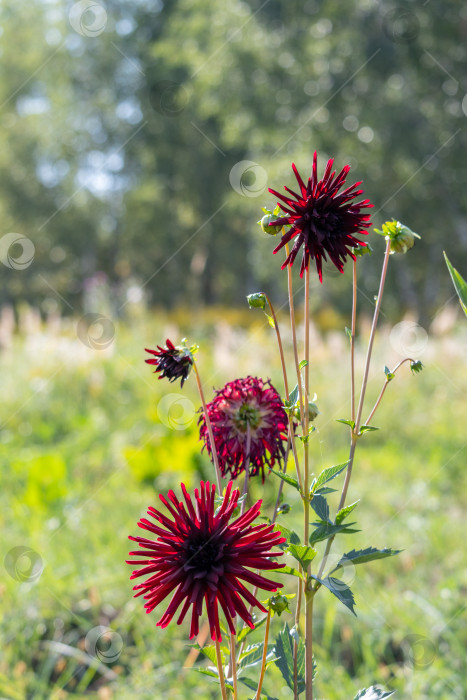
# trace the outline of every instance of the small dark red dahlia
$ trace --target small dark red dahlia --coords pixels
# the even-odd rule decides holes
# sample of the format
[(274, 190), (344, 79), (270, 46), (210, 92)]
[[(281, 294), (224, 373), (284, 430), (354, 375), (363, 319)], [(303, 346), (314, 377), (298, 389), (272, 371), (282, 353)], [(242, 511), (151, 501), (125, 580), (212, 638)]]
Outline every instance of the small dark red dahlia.
[(355, 260), (351, 247), (363, 247), (367, 244), (354, 237), (358, 234), (367, 235), (366, 229), (371, 225), (369, 214), (364, 214), (360, 210), (374, 206), (367, 200), (352, 202), (354, 198), (362, 194), (363, 190), (357, 189), (361, 181), (341, 191), (351, 166), (345, 166), (337, 176), (332, 171), (333, 159), (329, 160), (322, 179), (318, 181), (317, 170), (317, 153), (314, 152), (312, 173), (306, 186), (293, 163), (292, 167), (301, 193), (297, 193), (286, 187), (284, 188), (292, 197), (285, 196), (272, 189), (268, 191), (280, 199), (278, 204), (286, 215), (269, 222), (271, 226), (291, 226), (289, 230), (284, 233), (279, 244), (274, 250), (275, 254), (295, 237), (294, 244), (282, 267), (293, 264), (300, 248), (304, 246), (300, 275), (308, 268), (310, 258), (315, 260), (320, 281), (322, 282), (322, 260), (327, 260), (327, 255), (341, 273), (348, 256)]
[(218, 604), (224, 613), (230, 632), (235, 635), (235, 617), (237, 613), (251, 628), (255, 627), (245, 602), (267, 612), (241, 581), (267, 591), (275, 591), (283, 585), (262, 577), (256, 570), (268, 571), (284, 567), (269, 559), (283, 554), (270, 549), (286, 541), (280, 532), (273, 531), (274, 525), (250, 525), (260, 513), (261, 500), (242, 515), (229, 523), (230, 518), (238, 503), (239, 490), (232, 491), (232, 481), (227, 486), (222, 504), (216, 512), (215, 486), (201, 481), (199, 490), (195, 489), (195, 504), (181, 483), (185, 503), (179, 501), (172, 490), (168, 492), (168, 500), (161, 495), (158, 496), (171, 515), (171, 519), (152, 507), (148, 507), (148, 515), (161, 525), (155, 525), (144, 517), (139, 521), (138, 526), (158, 536), (156, 540), (130, 536), (129, 539), (138, 543), (140, 549), (129, 553), (139, 559), (127, 563), (144, 567), (133, 572), (131, 580), (149, 574), (147, 580), (135, 586), (136, 596), (144, 595), (146, 612), (149, 613), (172, 592), (172, 598), (165, 613), (156, 624), (166, 628), (182, 604), (177, 624), (181, 624), (191, 606), (190, 640), (199, 633), (199, 619), (205, 601), (212, 639), (221, 641)]
[[(288, 420), (280, 396), (269, 380), (265, 382), (259, 378), (249, 376), (227, 383), (222, 390), (217, 391), (215, 397), (207, 406), (220, 468), (223, 477), (230, 473), (231, 478), (236, 478), (249, 465), (249, 476), (255, 476), (261, 471), (263, 481), (265, 463), (271, 469), (276, 461), (281, 462), (285, 454), (285, 445), (287, 440)], [(200, 418), (200, 436), (212, 458), (211, 446), (204, 416)]]
[(190, 352), (186, 348), (174, 346), (168, 338), (166, 341), (166, 347), (157, 346), (158, 350), (145, 349), (155, 357), (144, 361), (147, 363), (156, 366), (155, 372), (160, 372), (159, 379), (166, 377), (172, 382), (180, 378), (182, 387), (190, 372), (193, 364), (193, 359)]

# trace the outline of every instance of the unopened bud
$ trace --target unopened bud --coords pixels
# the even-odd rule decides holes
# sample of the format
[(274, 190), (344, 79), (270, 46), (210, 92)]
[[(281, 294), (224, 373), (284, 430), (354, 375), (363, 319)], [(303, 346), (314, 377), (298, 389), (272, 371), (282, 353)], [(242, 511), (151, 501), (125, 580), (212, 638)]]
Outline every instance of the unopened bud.
[(276, 235), (280, 233), (282, 226), (277, 226), (271, 225), (271, 222), (277, 220), (277, 216), (273, 214), (265, 214), (262, 218), (258, 223), (259, 223), (263, 231), (264, 232), (269, 235)]
[(386, 237), (386, 240), (390, 240), (390, 253), (405, 253), (415, 245), (415, 239), (420, 239), (420, 236), (399, 221), (391, 220), (382, 225), (382, 231), (375, 229), (376, 232)]
[[(320, 412), (319, 411), (317, 406), (315, 402), (309, 401), (308, 406), (308, 413), (309, 421), (312, 422), (316, 419)], [(294, 411), (294, 417), (298, 420), (300, 420), (300, 408), (296, 407)]]

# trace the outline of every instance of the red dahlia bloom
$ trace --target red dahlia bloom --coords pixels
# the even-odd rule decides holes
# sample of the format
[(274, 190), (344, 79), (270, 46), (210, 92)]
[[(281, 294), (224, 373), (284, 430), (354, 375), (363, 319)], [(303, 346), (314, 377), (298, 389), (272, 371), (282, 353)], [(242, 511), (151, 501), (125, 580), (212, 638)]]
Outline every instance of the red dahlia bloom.
[(345, 166), (337, 176), (332, 171), (333, 159), (328, 161), (323, 178), (318, 181), (317, 170), (317, 155), (315, 151), (311, 176), (306, 186), (293, 163), (292, 167), (301, 192), (297, 193), (285, 186), (285, 190), (293, 197), (287, 197), (272, 189), (268, 190), (282, 201), (277, 203), (286, 215), (269, 222), (271, 226), (290, 226), (291, 228), (283, 235), (279, 244), (274, 250), (275, 254), (295, 237), (292, 249), (282, 267), (293, 264), (300, 248), (304, 246), (300, 275), (308, 268), (310, 258), (315, 260), (320, 281), (322, 282), (322, 259), (327, 260), (326, 254), (341, 273), (348, 256), (355, 260), (355, 255), (351, 252), (351, 247), (366, 246), (364, 242), (358, 240), (355, 235), (368, 233), (365, 229), (371, 225), (369, 214), (363, 214), (360, 210), (373, 207), (368, 200), (352, 202), (354, 198), (362, 194), (363, 190), (357, 189), (361, 181), (341, 191), (351, 166)]
[[(227, 383), (222, 390), (217, 391), (215, 397), (207, 406), (220, 468), (223, 478), (230, 472), (231, 478), (235, 478), (248, 467), (251, 476), (257, 475), (260, 470), (264, 481), (264, 464), (271, 468), (277, 461), (281, 461), (285, 453), (284, 444), (287, 439), (288, 421), (280, 396), (269, 380), (265, 382), (259, 378), (249, 376)], [(200, 436), (204, 441), (209, 453), (212, 457), (210, 440), (203, 413), (200, 419)]]
[(268, 591), (275, 591), (283, 585), (270, 580), (255, 572), (281, 568), (285, 564), (279, 564), (269, 559), (283, 553), (271, 551), (272, 547), (286, 541), (280, 532), (273, 531), (274, 525), (250, 525), (260, 513), (261, 500), (242, 515), (229, 523), (230, 518), (238, 502), (239, 490), (232, 492), (232, 482), (228, 483), (221, 507), (216, 511), (214, 484), (201, 482), (200, 489), (195, 489), (195, 504), (181, 483), (185, 503), (179, 501), (172, 490), (168, 492), (168, 500), (161, 495), (159, 497), (173, 519), (150, 507), (147, 512), (159, 525), (142, 517), (138, 526), (158, 536), (156, 540), (130, 536), (129, 539), (138, 542), (140, 549), (129, 553), (139, 559), (127, 563), (144, 567), (133, 572), (130, 579), (149, 574), (147, 580), (135, 586), (136, 596), (144, 595), (146, 612), (150, 613), (160, 602), (173, 593), (167, 609), (156, 625), (165, 628), (182, 605), (177, 624), (181, 624), (191, 606), (190, 640), (199, 633), (199, 619), (205, 601), (212, 639), (221, 641), (218, 604), (222, 609), (231, 633), (236, 634), (235, 618), (237, 614), (253, 629), (252, 618), (244, 602), (257, 607), (264, 612), (268, 612), (241, 581)]
[(153, 358), (145, 360), (146, 363), (156, 366), (155, 372), (161, 372), (159, 379), (167, 377), (171, 383), (181, 377), (181, 388), (190, 373), (193, 363), (193, 359), (189, 351), (184, 348), (175, 346), (168, 338), (166, 341), (166, 347), (157, 346), (158, 350), (145, 349), (147, 353), (154, 355), (154, 360)]

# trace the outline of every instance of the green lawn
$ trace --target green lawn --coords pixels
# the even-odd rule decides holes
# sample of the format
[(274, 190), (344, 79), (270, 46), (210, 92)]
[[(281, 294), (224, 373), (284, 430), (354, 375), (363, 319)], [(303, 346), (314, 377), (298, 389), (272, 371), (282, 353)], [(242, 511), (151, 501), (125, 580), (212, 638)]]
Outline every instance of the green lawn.
[[(197, 441), (196, 412), (199, 404), (193, 379), (184, 388), (157, 381), (144, 361), (144, 347), (185, 335), (202, 345), (198, 360), (207, 395), (228, 380), (248, 374), (270, 376), (282, 392), (274, 335), (259, 313), (233, 314), (228, 321), (215, 322), (212, 314), (189, 320), (181, 313), (169, 319), (161, 314), (118, 327), (114, 343), (104, 351), (92, 350), (78, 341), (72, 325), (58, 336), (48, 332), (15, 339), (13, 348), (0, 355), (3, 395), (0, 451), (3, 479), (1, 492), (2, 562), (12, 549), (23, 546), (38, 554), (30, 581), (23, 557), (12, 570), (16, 550), (6, 558), (1, 586), (2, 648), (0, 659), (0, 697), (13, 699), (83, 698), (152, 700), (219, 697), (209, 678), (181, 668), (189, 651), (186, 627), (155, 628), (156, 615), (145, 615), (141, 599), (133, 600), (126, 557), (129, 550), (128, 534), (136, 534), (138, 519), (159, 493), (184, 481), (193, 487), (201, 478), (212, 478), (212, 466)], [(351, 700), (358, 689), (376, 682), (399, 691), (396, 698), (451, 700), (467, 697), (466, 623), (467, 551), (464, 532), (467, 500), (466, 440), (467, 398), (466, 334), (462, 327), (457, 337), (429, 338), (421, 356), (426, 369), (415, 377), (406, 366), (389, 386), (385, 400), (373, 423), (382, 430), (365, 435), (359, 446), (348, 502), (362, 498), (355, 517), (364, 532), (336, 540), (335, 553), (371, 545), (405, 550), (397, 557), (359, 567), (349, 573), (357, 604), (357, 619), (323, 589), (315, 601), (315, 653), (318, 664), (317, 699)], [(349, 418), (347, 341), (343, 330), (312, 341), (311, 378), (321, 412), (310, 444), (314, 471), (346, 460), (348, 432), (335, 418)], [(368, 397), (375, 399), (384, 379), (383, 367), (401, 360), (394, 337), (384, 332), (377, 339)], [(266, 674), (265, 691), (277, 698), (291, 697), (274, 665)], [(271, 514), (277, 483), (271, 475), (263, 486), (255, 484), (255, 494), (264, 498), (264, 513)], [(293, 510), (281, 522), (299, 529), (302, 515), (295, 491), (285, 491)], [(114, 630), (110, 646), (95, 644), (98, 625)], [(284, 623), (284, 616), (274, 621), (273, 633)], [(283, 577), (291, 592), (296, 580)], [(365, 348), (357, 349), (360, 369)], [(256, 680), (260, 668), (254, 667), (249, 674)], [(241, 698), (254, 694), (244, 688)]]

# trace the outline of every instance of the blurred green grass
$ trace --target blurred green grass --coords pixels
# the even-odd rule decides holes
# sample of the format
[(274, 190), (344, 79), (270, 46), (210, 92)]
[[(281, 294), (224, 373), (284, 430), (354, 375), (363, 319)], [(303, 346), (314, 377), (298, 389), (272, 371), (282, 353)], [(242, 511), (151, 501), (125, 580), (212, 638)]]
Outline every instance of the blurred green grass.
[[(196, 414), (199, 403), (193, 381), (183, 388), (157, 381), (144, 361), (144, 347), (153, 347), (168, 336), (177, 341), (184, 334), (201, 345), (199, 363), (207, 395), (232, 377), (250, 375), (269, 376), (282, 391), (274, 334), (259, 312), (196, 316), (181, 311), (170, 316), (160, 313), (117, 326), (114, 343), (104, 350), (91, 349), (77, 339), (73, 325), (58, 332), (50, 329), (14, 339), (13, 347), (0, 356), (3, 390), (0, 453), (3, 482), (1, 491), (2, 561), (13, 547), (25, 546), (39, 553), (45, 569), (35, 582), (20, 582), (5, 571), (1, 583), (2, 647), (0, 662), (0, 696), (7, 698), (155, 698), (218, 697), (208, 678), (181, 669), (189, 649), (185, 627), (155, 628), (156, 615), (146, 616), (141, 601), (132, 598), (128, 567), (124, 562), (129, 549), (128, 534), (137, 532), (137, 520), (162, 490), (212, 477), (212, 468), (197, 439)], [(407, 367), (398, 374), (372, 424), (383, 428), (362, 438), (348, 500), (362, 499), (355, 516), (363, 533), (336, 542), (335, 551), (340, 554), (354, 547), (389, 546), (405, 550), (399, 557), (357, 568), (351, 585), (356, 594), (358, 620), (322, 591), (315, 604), (315, 652), (318, 664), (317, 698), (332, 700), (353, 697), (357, 689), (379, 682), (399, 691), (397, 698), (467, 698), (466, 625), (467, 559), (464, 530), (467, 501), (466, 448), (466, 336), (461, 329), (457, 337), (429, 338), (421, 356), (426, 368), (420, 376), (411, 376)], [(345, 333), (329, 332), (324, 341), (317, 332), (313, 339), (311, 376), (321, 412), (310, 444), (314, 471), (346, 460), (348, 431), (334, 419), (349, 417), (348, 390), (349, 376)], [(384, 380), (383, 365), (393, 366), (402, 356), (384, 328), (377, 340), (368, 397), (375, 399)], [(110, 649), (90, 654), (90, 631), (101, 624), (116, 632)], [(277, 485), (271, 476), (263, 486), (255, 484), (254, 495), (264, 499), (264, 513), (271, 513)], [(290, 697), (276, 668), (269, 669), (265, 689), (279, 698)], [(294, 493), (285, 492), (293, 509), (282, 521), (299, 529), (302, 512)], [(365, 349), (359, 346), (357, 357), (361, 369)], [(284, 576), (289, 592), (295, 587), (294, 580)], [(91, 665), (91, 657), (111, 662)], [(274, 622), (275, 631), (285, 618)]]

